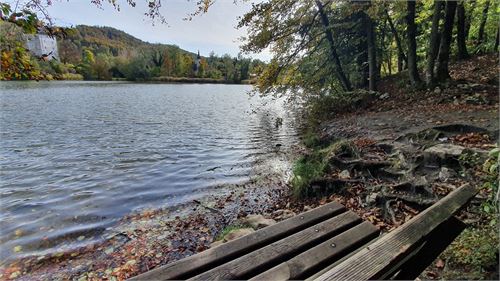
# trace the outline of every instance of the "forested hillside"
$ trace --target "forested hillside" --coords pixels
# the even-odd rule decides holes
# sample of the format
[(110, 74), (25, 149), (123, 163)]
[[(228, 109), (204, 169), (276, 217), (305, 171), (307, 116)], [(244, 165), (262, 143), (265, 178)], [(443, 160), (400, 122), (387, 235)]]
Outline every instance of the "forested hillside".
[[(6, 37), (2, 44), (3, 61), (5, 65), (2, 69), (2, 79), (69, 79), (108, 80), (117, 78), (131, 80), (150, 80), (173, 81), (177, 78), (198, 78), (202, 81), (211, 82), (239, 83), (248, 80), (264, 66), (264, 62), (241, 57), (234, 58), (228, 55), (217, 56), (212, 52), (209, 57), (200, 57), (197, 65), (197, 54), (182, 49), (175, 45), (153, 44), (142, 41), (122, 31), (109, 27), (99, 27), (80, 25), (73, 28), (59, 29), (57, 33), (60, 61), (44, 61), (40, 58), (33, 58), (23, 48), (22, 29), (10, 23), (2, 22), (1, 31)], [(20, 68), (15, 62), (24, 61)], [(190, 81), (185, 79), (181, 81)]]

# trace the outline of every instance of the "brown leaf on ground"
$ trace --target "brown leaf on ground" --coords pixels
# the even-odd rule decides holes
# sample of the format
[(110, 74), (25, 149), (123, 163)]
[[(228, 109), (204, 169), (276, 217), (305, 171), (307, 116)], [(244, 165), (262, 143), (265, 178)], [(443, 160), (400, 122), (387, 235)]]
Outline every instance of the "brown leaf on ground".
[(436, 262), (436, 267), (440, 269), (444, 268), (445, 264), (445, 263), (442, 259), (438, 259)]

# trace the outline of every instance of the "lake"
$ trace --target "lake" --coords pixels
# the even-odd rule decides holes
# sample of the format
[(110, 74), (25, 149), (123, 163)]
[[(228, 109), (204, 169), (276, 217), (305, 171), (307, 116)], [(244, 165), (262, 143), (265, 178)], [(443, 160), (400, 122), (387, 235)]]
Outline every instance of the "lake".
[[(252, 88), (246, 85), (148, 84), (117, 82), (0, 82), (0, 205), (2, 209), (0, 216), (1, 260), (51, 253), (69, 240), (74, 241), (69, 247), (77, 247), (93, 241), (80, 241), (79, 237), (92, 235), (99, 240), (98, 235), (124, 215), (142, 209), (174, 206), (228, 188), (233, 184), (242, 184), (261, 171), (268, 171), (281, 165), (275, 161), (277, 151), (288, 149), (295, 141), (296, 132), (292, 125), (293, 120), (280, 101), (252, 97), (247, 94)], [(283, 125), (279, 125), (276, 118), (283, 118)]]

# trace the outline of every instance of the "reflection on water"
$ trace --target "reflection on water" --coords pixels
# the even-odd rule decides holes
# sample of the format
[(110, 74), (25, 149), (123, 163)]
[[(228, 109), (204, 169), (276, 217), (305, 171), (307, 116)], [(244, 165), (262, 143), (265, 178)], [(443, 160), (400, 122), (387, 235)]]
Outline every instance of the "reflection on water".
[[(293, 143), (295, 133), (279, 102), (267, 102), (264, 106), (258, 97), (250, 98), (246, 93), (251, 86), (233, 85), (199, 85), (143, 84), (95, 82), (1, 82), (0, 87), (0, 207), (0, 227), (1, 259), (53, 252), (68, 237), (78, 245), (89, 243), (101, 232), (124, 214), (143, 208), (174, 205), (206, 195), (219, 185), (246, 182), (260, 162), (271, 160), (277, 149), (285, 149)], [(276, 126), (276, 117), (285, 117), (283, 126)]]

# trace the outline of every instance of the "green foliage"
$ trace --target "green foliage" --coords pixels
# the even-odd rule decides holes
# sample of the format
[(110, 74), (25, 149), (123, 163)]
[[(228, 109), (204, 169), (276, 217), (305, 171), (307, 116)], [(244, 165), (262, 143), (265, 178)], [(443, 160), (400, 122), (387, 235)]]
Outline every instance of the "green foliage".
[(18, 47), (10, 51), (2, 50), (1, 53), (1, 60), (2, 62), (0, 75), (0, 79), (9, 80), (33, 80), (42, 79), (43, 77), (39, 71), (34, 67), (34, 63), (29, 55), (23, 47)]
[(359, 153), (355, 145), (348, 141), (342, 140), (334, 142), (325, 147), (319, 146), (314, 147), (311, 153), (300, 158), (294, 163), (293, 170), (293, 177), (291, 181), (294, 196), (298, 198), (314, 195), (310, 189), (311, 182), (322, 178), (326, 173), (330, 171), (330, 160), (341, 155), (345, 157), (357, 157)]
[(498, 263), (499, 242), (498, 231), (498, 224), (486, 225), (476, 228), (469, 228), (463, 231), (461, 235), (451, 244), (443, 254), (447, 259), (451, 266), (455, 268), (460, 268), (460, 272), (468, 272), (468, 276), (453, 276), (453, 272), (446, 277), (446, 279), (484, 279), (484, 270), (492, 270)]
[(215, 241), (223, 240), (230, 232), (240, 229), (245, 228), (246, 226), (238, 224), (234, 224), (236, 225), (231, 225), (227, 226), (219, 233), (215, 239)]
[(322, 158), (320, 154), (313, 153), (313, 155), (305, 156), (296, 161), (293, 167), (293, 177), (291, 183), (293, 190), (293, 195), (298, 198), (301, 197), (305, 197), (311, 195), (311, 192), (309, 188), (310, 183), (320, 178), (325, 174), (327, 166), (327, 162)]
[[(167, 80), (180, 77), (220, 79), (233, 83), (237, 83), (253, 78), (255, 70), (260, 70), (264, 64), (263, 62), (242, 57), (234, 58), (228, 55), (219, 57), (212, 54), (207, 58), (201, 58), (198, 71), (195, 70), (196, 55), (173, 45), (155, 44), (144, 42), (122, 31), (109, 27), (95, 27), (80, 25), (74, 28), (65, 30), (64, 35), (57, 39), (61, 63), (54, 62), (49, 65), (42, 62), (39, 70), (53, 78), (60, 79), (67, 77), (78, 78), (72, 75), (75, 71), (87, 80), (110, 80), (114, 78), (126, 78), (130, 80), (150, 80), (154, 78), (163, 77)], [(2, 21), (0, 27), (0, 43), (3, 49), (10, 50), (17, 47), (22, 48), (23, 40), (23, 30), (14, 24)], [(15, 78), (11, 74), (3, 75), (3, 79), (43, 79), (43, 75), (37, 78), (20, 74)], [(71, 69), (65, 69), (64, 64), (77, 65)], [(11, 68), (11, 71), (21, 70), (17, 68)], [(6, 58), (13, 56), (6, 54)]]
[(459, 162), (463, 169), (467, 169), (470, 168), (477, 166), (480, 162), (480, 155), (476, 152), (469, 150), (465, 150), (458, 158)]
[(308, 131), (302, 135), (302, 142), (307, 148), (311, 148), (316, 147), (320, 145), (321, 141), (318, 135), (314, 131), (310, 130), (311, 131)]

